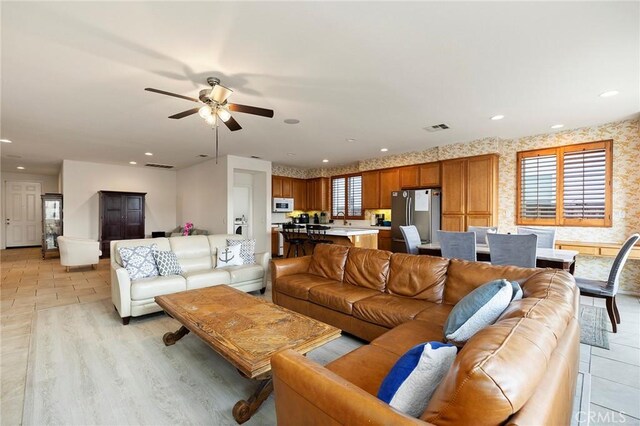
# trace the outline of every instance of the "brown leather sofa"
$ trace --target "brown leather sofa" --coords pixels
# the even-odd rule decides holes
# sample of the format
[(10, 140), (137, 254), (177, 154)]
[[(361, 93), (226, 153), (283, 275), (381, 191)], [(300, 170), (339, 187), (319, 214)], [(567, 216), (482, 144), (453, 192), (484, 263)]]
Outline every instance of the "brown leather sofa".
[[(278, 353), (272, 359), (277, 418), (279, 425), (398, 424), (477, 425), (520, 424), (524, 425), (569, 424), (579, 362), (579, 328), (577, 318), (579, 295), (573, 276), (561, 270), (493, 266), (484, 263), (402, 254), (332, 245), (318, 245), (312, 256), (272, 261), (273, 299), (275, 303), (333, 325), (349, 333), (371, 342), (337, 359), (323, 367), (291, 350)], [(453, 306), (473, 289), (499, 277), (522, 282), (523, 299), (513, 302), (495, 323), (474, 335), (459, 352), (454, 364), (432, 397), (423, 415), (418, 419), (407, 417), (376, 398), (381, 382), (400, 356), (417, 343), (443, 340), (443, 325)]]

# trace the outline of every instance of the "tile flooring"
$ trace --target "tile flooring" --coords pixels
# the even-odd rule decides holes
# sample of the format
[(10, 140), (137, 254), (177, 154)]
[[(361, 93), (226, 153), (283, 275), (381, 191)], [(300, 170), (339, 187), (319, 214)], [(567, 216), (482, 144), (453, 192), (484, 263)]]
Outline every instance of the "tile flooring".
[[(108, 260), (102, 260), (96, 270), (89, 268), (73, 268), (68, 274), (56, 258), (41, 260), (39, 248), (4, 250), (0, 251), (1, 270), (0, 293), (0, 307), (1, 325), (0, 334), (1, 356), (0, 425), (21, 425), (28, 354), (32, 319), (35, 311), (75, 303), (84, 303), (110, 298), (110, 273)], [(617, 334), (609, 334), (611, 350), (604, 350), (581, 344), (581, 370), (591, 374), (591, 401), (589, 412), (583, 414), (583, 418), (589, 418), (591, 425), (623, 423), (627, 425), (640, 425), (640, 298), (620, 295), (618, 302), (622, 320)], [(583, 297), (580, 303), (604, 307), (604, 300)], [(586, 421), (578, 422), (574, 424), (586, 424)]]

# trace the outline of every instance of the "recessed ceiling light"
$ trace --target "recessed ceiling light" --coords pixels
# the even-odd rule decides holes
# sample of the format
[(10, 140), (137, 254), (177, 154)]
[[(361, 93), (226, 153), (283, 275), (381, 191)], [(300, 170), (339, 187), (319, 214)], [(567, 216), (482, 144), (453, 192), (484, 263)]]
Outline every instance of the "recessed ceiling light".
[(496, 115), (491, 117), (491, 120), (495, 120), (494, 121), (503, 119), (506, 116), (502, 115)]
[(387, 152), (388, 150), (388, 148), (381, 148), (380, 151), (383, 152)]
[(354, 138), (347, 138), (346, 141), (349, 142), (354, 142), (357, 140)]
[(130, 161), (129, 164), (134, 165), (138, 164), (137, 163), (136, 161)]
[(296, 124), (300, 123), (300, 120), (296, 119), (286, 119), (285, 118), (284, 123), (289, 124)]
[(26, 168), (22, 166), (17, 166), (17, 169), (22, 170), (24, 170)]
[(295, 153), (290, 152), (286, 154), (288, 155), (286, 156), (295, 156)]
[(0, 139), (0, 142), (3, 143), (12, 143), (12, 141), (8, 139)]
[(145, 152), (145, 155), (148, 156), (153, 156), (153, 153), (149, 152)]
[(327, 159), (323, 159), (322, 161), (323, 163), (327, 163), (330, 161)]
[(615, 95), (619, 94), (619, 92), (615, 90), (611, 90), (613, 91), (607, 91), (600, 94), (599, 96), (604, 98), (609, 97), (615, 96)]
[(554, 124), (556, 125), (552, 125), (551, 128), (554, 129), (559, 129), (565, 126), (562, 124)]

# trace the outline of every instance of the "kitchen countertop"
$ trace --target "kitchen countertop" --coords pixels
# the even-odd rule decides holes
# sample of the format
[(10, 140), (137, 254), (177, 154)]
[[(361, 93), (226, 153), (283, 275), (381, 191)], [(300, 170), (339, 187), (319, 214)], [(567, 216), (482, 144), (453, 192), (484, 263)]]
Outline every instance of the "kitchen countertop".
[[(346, 237), (360, 235), (367, 235), (378, 234), (380, 229), (390, 229), (390, 227), (367, 226), (348, 226), (333, 224), (325, 224), (327, 225), (322, 226), (328, 226), (332, 229), (326, 231), (326, 235), (331, 236), (344, 236)], [(279, 227), (279, 224), (272, 223), (272, 228), (276, 228)], [(299, 224), (304, 226), (306, 224)]]

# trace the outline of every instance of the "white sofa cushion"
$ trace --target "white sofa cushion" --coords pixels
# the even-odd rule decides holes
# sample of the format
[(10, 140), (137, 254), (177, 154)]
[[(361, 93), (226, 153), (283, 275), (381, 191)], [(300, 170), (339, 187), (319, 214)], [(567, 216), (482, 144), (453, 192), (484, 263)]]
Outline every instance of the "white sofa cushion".
[(211, 256), (211, 250), (207, 236), (183, 236), (181, 237), (171, 237), (169, 240), (171, 249), (176, 255), (182, 270), (187, 272), (207, 270), (214, 268)]
[(204, 271), (194, 271), (183, 273), (183, 275), (186, 279), (186, 288), (189, 290), (203, 288), (223, 284), (231, 284), (231, 278), (227, 268), (223, 269)]
[(251, 265), (231, 266), (223, 269), (229, 272), (232, 284), (247, 281), (252, 281), (262, 279), (264, 275), (264, 269), (261, 265), (253, 264)]
[(185, 278), (179, 275), (173, 275), (169, 276), (159, 276), (141, 279), (131, 282), (131, 300), (142, 300), (152, 298), (156, 296), (175, 293), (176, 292), (184, 291), (187, 289)]

